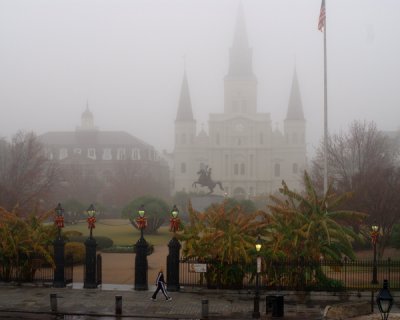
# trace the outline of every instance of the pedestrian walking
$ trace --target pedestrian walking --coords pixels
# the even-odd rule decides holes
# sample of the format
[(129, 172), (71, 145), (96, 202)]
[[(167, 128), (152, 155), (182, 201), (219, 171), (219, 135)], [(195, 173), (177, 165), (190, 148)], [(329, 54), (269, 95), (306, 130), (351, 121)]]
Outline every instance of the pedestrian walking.
[(151, 298), (152, 301), (156, 301), (156, 298), (159, 291), (161, 290), (161, 291), (165, 297), (165, 298), (167, 301), (171, 301), (172, 299), (168, 294), (166, 288), (166, 284), (164, 278), (163, 272), (163, 268), (160, 268), (160, 270), (157, 276), (156, 283), (157, 288), (156, 289)]

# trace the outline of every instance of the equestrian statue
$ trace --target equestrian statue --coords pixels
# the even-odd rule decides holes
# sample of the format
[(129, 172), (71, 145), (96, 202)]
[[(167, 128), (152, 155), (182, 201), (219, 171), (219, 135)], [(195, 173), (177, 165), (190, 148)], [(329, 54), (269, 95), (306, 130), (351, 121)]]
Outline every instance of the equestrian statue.
[(210, 191), (208, 194), (214, 193), (213, 192), (217, 184), (221, 190), (224, 190), (220, 181), (213, 181), (211, 177), (211, 168), (208, 168), (208, 166), (204, 167), (206, 168), (201, 168), (196, 174), (200, 176), (199, 177), (197, 181), (193, 182), (192, 186), (196, 188), (198, 184), (203, 187), (208, 187)]

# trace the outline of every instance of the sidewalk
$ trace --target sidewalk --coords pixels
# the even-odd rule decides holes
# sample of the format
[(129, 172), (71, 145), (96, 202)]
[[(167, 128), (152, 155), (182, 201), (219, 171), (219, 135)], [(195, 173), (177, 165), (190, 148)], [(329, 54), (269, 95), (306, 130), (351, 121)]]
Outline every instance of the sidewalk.
[[(99, 289), (79, 289), (80, 285), (73, 284), (75, 288), (56, 288), (25, 286), (14, 286), (0, 285), (0, 319), (104, 319), (115, 319), (115, 296), (122, 296), (122, 319), (200, 319), (202, 315), (202, 299), (208, 299), (209, 319), (252, 319), (254, 293), (216, 290), (185, 291), (185, 287), (179, 292), (171, 292), (172, 301), (166, 301), (160, 292), (156, 303), (150, 300), (154, 288), (150, 287), (150, 291), (134, 291), (132, 286), (106, 285)], [(321, 319), (325, 302), (316, 302), (312, 304), (298, 304), (289, 297), (285, 298), (285, 317), (280, 319), (302, 319), (306, 320)], [(50, 304), (50, 294), (57, 294), (57, 310), (58, 316), (52, 312)], [(261, 319), (266, 319), (265, 293), (260, 298)], [(380, 319), (380, 315), (374, 313), (373, 317), (360, 317), (352, 319), (359, 320), (371, 320)], [(390, 320), (399, 319), (392, 314)]]

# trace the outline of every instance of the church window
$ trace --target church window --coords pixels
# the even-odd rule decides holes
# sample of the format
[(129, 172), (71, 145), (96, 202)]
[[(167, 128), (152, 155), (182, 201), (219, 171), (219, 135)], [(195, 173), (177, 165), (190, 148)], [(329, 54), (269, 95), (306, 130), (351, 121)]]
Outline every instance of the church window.
[(235, 163), (237, 164), (234, 164), (234, 175), (239, 175), (239, 164)]
[(246, 164), (242, 163), (240, 165), (240, 174), (243, 175), (245, 174), (245, 165)]
[(103, 152), (102, 159), (105, 160), (112, 160), (112, 156), (111, 149), (109, 148), (105, 148), (104, 150), (103, 148)]
[(218, 132), (216, 135), (216, 144), (219, 145), (220, 145), (220, 135)]
[(280, 168), (281, 170), (280, 165), (281, 164), (277, 163), (274, 165), (274, 173), (275, 177), (279, 177), (280, 175)]
[(298, 164), (296, 163), (294, 163), (292, 167), (293, 174), (297, 174), (298, 172)]
[(182, 134), (181, 138), (181, 142), (182, 144), (186, 144), (186, 134)]
[(79, 155), (81, 155), (82, 151), (82, 149), (80, 148), (74, 148), (73, 153)]
[(117, 151), (117, 159), (120, 160), (125, 160), (126, 158), (126, 149), (122, 148), (119, 148)]
[(88, 158), (95, 160), (96, 159), (96, 155), (95, 150), (94, 148), (89, 148), (87, 154)]
[(253, 176), (254, 160), (254, 155), (250, 155), (250, 175)]
[(141, 149), (136, 148), (132, 149), (132, 160), (140, 160), (140, 150)]
[(225, 176), (228, 176), (229, 172), (228, 170), (229, 166), (229, 156), (227, 155), (225, 155)]
[(59, 151), (59, 159), (62, 160), (68, 156), (68, 152), (67, 148), (61, 148)]
[(181, 168), (181, 173), (186, 173), (186, 163), (181, 163), (181, 167), (180, 170)]
[(239, 139), (238, 137), (237, 144), (238, 145), (240, 146), (242, 142), (240, 137)]
[(259, 138), (259, 142), (262, 146), (264, 143), (264, 135), (261, 131)]

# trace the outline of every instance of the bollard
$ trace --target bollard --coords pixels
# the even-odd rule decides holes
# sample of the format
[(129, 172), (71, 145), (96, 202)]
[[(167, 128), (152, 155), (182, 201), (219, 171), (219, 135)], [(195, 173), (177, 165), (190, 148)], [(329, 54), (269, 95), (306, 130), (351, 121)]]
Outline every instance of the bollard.
[(121, 315), (122, 313), (122, 296), (118, 295), (116, 296), (115, 297), (115, 314), (117, 315)]
[(201, 319), (208, 319), (208, 311), (209, 313), (208, 306), (208, 300), (206, 299), (202, 299), (202, 310)]
[(50, 303), (51, 311), (53, 312), (57, 312), (57, 294), (53, 294), (55, 293), (51, 294), (50, 295)]

